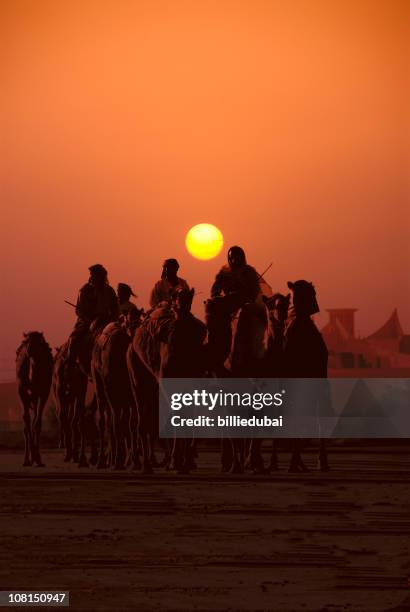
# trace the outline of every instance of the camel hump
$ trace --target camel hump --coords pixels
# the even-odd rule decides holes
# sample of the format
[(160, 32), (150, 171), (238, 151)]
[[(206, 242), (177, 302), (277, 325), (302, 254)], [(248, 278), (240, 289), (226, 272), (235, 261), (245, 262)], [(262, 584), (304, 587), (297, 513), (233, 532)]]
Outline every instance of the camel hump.
[(257, 316), (266, 313), (266, 306), (263, 300), (259, 299), (258, 299), (254, 301), (247, 302), (243, 305), (241, 310), (244, 314), (248, 314), (253, 316)]
[(103, 350), (108, 340), (114, 333), (123, 332), (124, 330), (122, 326), (121, 326), (119, 322), (115, 321), (116, 322), (111, 322), (107, 324), (97, 338), (96, 342), (100, 347)]
[(165, 308), (158, 308), (152, 311), (150, 315), (144, 320), (141, 326), (137, 329), (133, 339), (133, 348), (143, 362), (154, 375), (158, 374), (160, 366), (160, 349), (161, 343), (167, 336), (171, 324), (175, 319), (174, 312), (167, 307)]

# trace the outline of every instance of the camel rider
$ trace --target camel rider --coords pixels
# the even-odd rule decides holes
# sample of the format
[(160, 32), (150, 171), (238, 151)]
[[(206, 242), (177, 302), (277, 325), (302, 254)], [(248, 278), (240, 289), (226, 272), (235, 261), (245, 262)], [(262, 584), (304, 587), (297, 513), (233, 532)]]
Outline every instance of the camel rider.
[(173, 258), (171, 258), (164, 261), (161, 279), (155, 285), (151, 293), (150, 304), (152, 309), (156, 308), (161, 302), (168, 302), (170, 305), (172, 298), (172, 294), (179, 288), (190, 290), (187, 282), (177, 275), (179, 268), (179, 264), (177, 260)]
[(261, 293), (260, 285), (259, 281), (260, 277), (254, 268), (247, 264), (245, 254), (242, 248), (238, 246), (232, 246), (228, 252), (228, 265), (224, 265), (217, 274), (211, 290), (211, 297), (214, 298), (222, 295), (229, 296), (234, 296), (237, 307), (241, 306), (247, 302), (254, 302)]
[(96, 264), (89, 267), (90, 275), (88, 282), (82, 286), (79, 291), (76, 308), (77, 320), (70, 338), (69, 355), (72, 360), (78, 356), (79, 348), (87, 334), (93, 321), (100, 318), (104, 319), (108, 322), (117, 320), (119, 316), (119, 308), (117, 296), (113, 288), (108, 284), (107, 271), (101, 264)]
[(119, 283), (117, 287), (117, 293), (119, 305), (120, 316), (131, 321), (139, 319), (141, 311), (137, 307), (134, 303), (130, 301), (131, 296), (137, 297), (128, 284), (123, 283)]

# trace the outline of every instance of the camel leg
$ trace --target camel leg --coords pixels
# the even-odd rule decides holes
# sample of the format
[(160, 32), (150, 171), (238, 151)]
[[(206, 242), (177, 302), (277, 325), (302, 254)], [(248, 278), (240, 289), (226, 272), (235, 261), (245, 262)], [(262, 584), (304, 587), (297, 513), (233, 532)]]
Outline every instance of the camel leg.
[(185, 446), (186, 440), (175, 437), (173, 441), (172, 451), (171, 458), (171, 469), (175, 471), (180, 474), (185, 474), (190, 472), (184, 464)]
[(142, 470), (144, 474), (149, 474), (153, 473), (153, 469), (151, 461), (151, 441), (150, 436), (151, 428), (148, 423), (150, 420), (152, 415), (146, 413), (149, 412), (145, 406), (139, 420), (139, 439), (141, 444), (142, 456)]
[(35, 425), (37, 421), (38, 405), (37, 400), (33, 400), (31, 406), (32, 404), (32, 413), (33, 415), (31, 423), (31, 451), (30, 449), (31, 455), (32, 463), (38, 463), (36, 434)]
[(293, 439), (293, 448), (290, 465), (288, 471), (291, 472), (307, 472), (309, 471), (307, 467), (304, 463), (301, 456), (301, 447), (302, 443), (300, 439)]
[(233, 444), (231, 439), (225, 438), (221, 438), (221, 472), (228, 472), (232, 466), (233, 458)]
[(107, 460), (105, 448), (106, 420), (106, 413), (107, 405), (103, 383), (98, 373), (93, 369), (93, 375), (96, 391), (96, 397), (99, 419), (98, 417), (99, 440), (99, 451), (97, 465), (98, 470), (107, 468)]
[(170, 458), (169, 465), (168, 467), (170, 471), (178, 471), (180, 465), (178, 464), (179, 458), (180, 445), (178, 444), (178, 440), (175, 436), (170, 442)]
[(155, 444), (151, 442), (150, 449), (150, 460), (153, 467), (154, 468), (158, 468), (163, 467), (163, 460), (159, 461), (157, 458), (155, 451)]
[(190, 444), (188, 446), (188, 450), (190, 457), (191, 465), (191, 469), (197, 469), (197, 464), (195, 460), (198, 458), (198, 444), (197, 440), (193, 437)]
[(198, 456), (197, 445), (197, 441), (194, 437), (190, 440), (187, 440), (185, 455), (185, 462), (187, 466), (188, 466), (190, 470), (197, 470), (197, 465), (195, 460)]
[(263, 474), (267, 472), (264, 465), (264, 461), (261, 453), (262, 439), (260, 438), (255, 438), (250, 440), (249, 448), (248, 457), (246, 461), (247, 465), (252, 469), (255, 474)]
[(77, 364), (73, 368), (71, 375), (71, 405), (70, 424), (71, 446), (70, 459), (75, 463), (79, 463), (80, 430), (80, 398), (82, 390), (81, 387), (81, 377)]
[(115, 462), (116, 448), (116, 443), (114, 435), (113, 411), (108, 400), (107, 399), (106, 421), (108, 438), (107, 461), (107, 467), (113, 467)]
[(59, 429), (60, 427), (59, 436), (59, 449), (64, 449), (65, 447), (65, 441), (64, 428), (60, 419)]
[(84, 404), (80, 413), (79, 419), (80, 441), (79, 457), (78, 466), (79, 468), (86, 467), (90, 467), (86, 456), (86, 441), (87, 443), (86, 434), (86, 429), (84, 409)]
[(243, 457), (244, 469), (251, 469), (252, 465), (251, 462), (251, 452), (254, 452), (255, 449), (254, 449), (252, 444), (253, 440), (251, 439), (244, 439)]
[(42, 463), (40, 451), (40, 439), (42, 424), (42, 417), (46, 399), (40, 398), (37, 403), (35, 407), (34, 418), (32, 424), (32, 460), (36, 463), (38, 467), (44, 467), (44, 464)]
[(31, 466), (32, 464), (31, 452), (32, 444), (31, 416), (30, 413), (30, 406), (29, 402), (25, 402), (23, 409), (24, 437), (25, 443), (25, 450), (23, 466)]
[[(157, 383), (150, 379), (147, 370), (135, 353), (132, 350), (127, 353), (127, 364), (135, 407), (138, 415), (138, 429), (137, 440), (139, 440), (140, 446), (142, 453), (142, 473), (149, 474), (153, 472), (150, 454), (150, 434), (154, 429), (152, 423), (153, 413), (157, 411), (157, 403), (150, 398), (157, 393)], [(134, 454), (137, 454), (136, 441), (134, 438)], [(137, 458), (135, 456), (134, 461), (134, 465)]]
[(75, 398), (73, 404), (71, 424), (71, 460), (77, 464), (79, 460), (79, 445), (80, 441), (79, 428), (80, 427), (79, 423), (80, 415), (78, 409), (78, 403), (77, 398)]
[(130, 424), (131, 413), (129, 400), (124, 400), (123, 404), (123, 408), (121, 414), (121, 430), (123, 453), (123, 458), (124, 466), (131, 465), (131, 450), (132, 446)]
[(134, 369), (138, 369), (138, 362), (130, 346), (130, 348), (127, 354), (127, 366), (133, 401), (131, 405), (130, 420), (129, 424), (131, 435), (131, 456), (133, 469), (137, 470), (141, 469), (141, 465), (139, 457), (140, 451), (140, 411), (138, 399), (138, 386), (137, 375)]
[(144, 430), (141, 436), (142, 450), (142, 470), (144, 474), (149, 474), (153, 473), (153, 468), (151, 460), (152, 439), (149, 431)]
[(150, 457), (150, 450), (149, 437), (148, 432), (141, 428), (140, 431), (140, 438), (142, 450), (142, 469), (143, 473), (147, 474), (151, 474), (153, 472), (152, 465)]
[(99, 435), (100, 441), (99, 456), (97, 466), (98, 469), (105, 469), (108, 465), (105, 447), (106, 422), (106, 404), (100, 406), (99, 413)]
[(125, 468), (125, 455), (123, 447), (123, 441), (122, 416), (120, 411), (118, 405), (117, 405), (115, 410), (111, 409), (111, 414), (112, 438), (114, 446), (113, 451), (112, 463), (115, 470), (121, 470)]
[(152, 417), (150, 421), (150, 460), (152, 468), (157, 468), (162, 467), (162, 462), (158, 460), (156, 454), (156, 450), (161, 444), (159, 436), (159, 430), (158, 403), (158, 397), (159, 389), (156, 387), (155, 396), (157, 400), (151, 407), (152, 413)]
[(96, 414), (98, 407), (95, 393), (92, 402), (90, 430), (90, 434), (91, 438), (90, 442), (91, 448), (90, 463), (92, 466), (96, 466), (98, 462), (98, 444), (99, 434), (98, 429), (96, 423)]
[(111, 384), (109, 388), (106, 387), (106, 392), (111, 412), (111, 419), (113, 451), (112, 464), (115, 470), (121, 470), (125, 469), (126, 455), (126, 441), (129, 419), (129, 410), (124, 406), (128, 406), (128, 400), (122, 386), (116, 389), (114, 384)]
[(131, 406), (130, 415), (129, 425), (131, 442), (130, 457), (133, 470), (141, 470), (141, 463), (139, 457), (139, 451), (138, 428), (138, 411), (134, 401)]
[(181, 442), (182, 472), (188, 475), (192, 469), (195, 469), (194, 460), (194, 448), (192, 439), (182, 439)]
[(59, 422), (59, 448), (66, 448), (66, 440), (67, 418), (67, 412), (68, 408), (67, 403), (67, 398), (64, 390), (60, 388), (60, 384), (55, 388), (54, 393), (56, 404), (57, 414)]
[(183, 439), (175, 437), (173, 441), (171, 456), (170, 468), (181, 474), (189, 474), (192, 469), (195, 469), (194, 464), (194, 455), (193, 451), (192, 440), (184, 438)]
[(67, 448), (66, 436), (67, 424), (67, 414), (66, 409), (62, 410), (60, 408), (59, 415), (59, 430), (60, 428), (59, 436), (59, 448), (62, 449)]
[(290, 472), (299, 472), (300, 451), (299, 440), (297, 439), (293, 439), (292, 442), (291, 459), (290, 464), (288, 470)]
[(150, 401), (147, 406), (145, 401), (140, 412), (139, 427), (140, 432), (139, 437), (141, 443), (142, 459), (142, 472), (145, 474), (149, 474), (153, 473), (153, 468), (151, 460), (151, 451), (153, 447), (153, 440), (151, 435), (153, 428), (152, 420), (153, 416), (152, 412), (157, 409), (156, 404), (152, 405)]
[(156, 460), (156, 465), (153, 467), (161, 467), (159, 468), (165, 467), (168, 471), (171, 466), (171, 458), (173, 445), (173, 441), (168, 439), (159, 439), (159, 446), (163, 452), (163, 456), (161, 461)]
[(277, 441), (276, 439), (272, 439), (271, 452), (270, 462), (269, 466), (269, 470), (270, 472), (277, 471), (278, 469), (277, 445)]
[(320, 471), (325, 472), (329, 471), (330, 470), (330, 466), (328, 462), (327, 447), (326, 439), (324, 438), (320, 438), (319, 441), (319, 453), (318, 464)]
[(98, 432), (97, 434), (93, 436), (91, 443), (91, 451), (89, 463), (93, 466), (96, 466), (98, 462), (99, 453), (98, 444)]
[(88, 380), (85, 376), (81, 382), (76, 401), (76, 407), (79, 437), (79, 449), (78, 468), (89, 467), (89, 465), (86, 456), (86, 429), (85, 406), (87, 387)]
[(229, 472), (233, 474), (242, 474), (244, 471), (244, 439), (231, 439), (232, 449), (232, 463)]
[(66, 451), (64, 459), (64, 462), (70, 462), (73, 458), (73, 434), (72, 430), (74, 414), (74, 406), (71, 396), (67, 402), (67, 409), (64, 421), (65, 434), (64, 435), (65, 439)]
[(106, 422), (108, 443), (107, 462), (107, 467), (115, 467), (116, 449), (116, 441), (114, 433), (114, 412), (111, 405), (109, 398), (106, 393)]

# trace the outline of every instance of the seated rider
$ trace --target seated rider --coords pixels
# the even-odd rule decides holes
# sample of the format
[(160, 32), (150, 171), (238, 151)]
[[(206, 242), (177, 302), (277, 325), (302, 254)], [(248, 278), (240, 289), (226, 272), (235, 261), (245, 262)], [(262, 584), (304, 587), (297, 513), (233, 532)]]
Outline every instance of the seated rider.
[(260, 277), (254, 268), (247, 264), (244, 250), (238, 246), (232, 246), (228, 252), (228, 264), (223, 266), (217, 274), (211, 289), (211, 297), (214, 298), (222, 295), (234, 297), (234, 305), (237, 309), (247, 302), (254, 302), (261, 293), (260, 282)]
[(119, 304), (119, 309), (120, 315), (125, 319), (133, 320), (139, 318), (142, 311), (130, 300), (131, 296), (137, 297), (128, 284), (123, 283), (119, 283), (117, 287), (117, 293)]
[(69, 347), (69, 359), (73, 360), (78, 357), (79, 347), (89, 332), (92, 322), (99, 318), (108, 322), (117, 320), (119, 316), (119, 308), (117, 296), (114, 290), (108, 283), (107, 270), (100, 264), (96, 264), (89, 267), (90, 276), (88, 281), (79, 291), (76, 308), (77, 320), (73, 330), (70, 336)]
[(194, 316), (191, 311), (194, 294), (194, 289), (179, 288), (172, 293), (172, 309), (174, 313), (174, 318), (164, 330), (166, 337), (162, 339), (167, 343), (167, 350), (162, 353), (160, 377), (180, 377), (193, 378), (202, 376), (204, 369), (204, 343), (207, 333), (205, 324)]
[(152, 309), (156, 308), (161, 302), (166, 302), (171, 303), (173, 292), (180, 288), (189, 290), (188, 283), (183, 279), (177, 275), (179, 268), (179, 264), (177, 260), (173, 258), (171, 258), (164, 261), (161, 279), (155, 285), (151, 293), (150, 304)]

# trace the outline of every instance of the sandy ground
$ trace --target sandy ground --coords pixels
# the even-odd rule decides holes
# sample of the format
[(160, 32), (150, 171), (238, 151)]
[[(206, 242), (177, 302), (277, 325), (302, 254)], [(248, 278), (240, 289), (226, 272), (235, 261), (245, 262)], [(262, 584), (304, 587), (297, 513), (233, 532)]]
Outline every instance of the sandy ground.
[(177, 476), (164, 472), (149, 478), (130, 472), (104, 472), (63, 464), (61, 451), (44, 453), (47, 468), (21, 468), (21, 454), (0, 454), (1, 514), (0, 584), (2, 590), (70, 590), (72, 610), (265, 610), (281, 612), (319, 610), (410, 610), (410, 506), (409, 483), (410, 455), (397, 449), (351, 450), (341, 449), (331, 452), (333, 471), (325, 475), (313, 471), (315, 459), (311, 453), (306, 456), (312, 471), (305, 475), (289, 475), (285, 469), (286, 454), (282, 454), (281, 470), (270, 477), (218, 475), (218, 454), (204, 451), (200, 453), (198, 472), (193, 476)]

